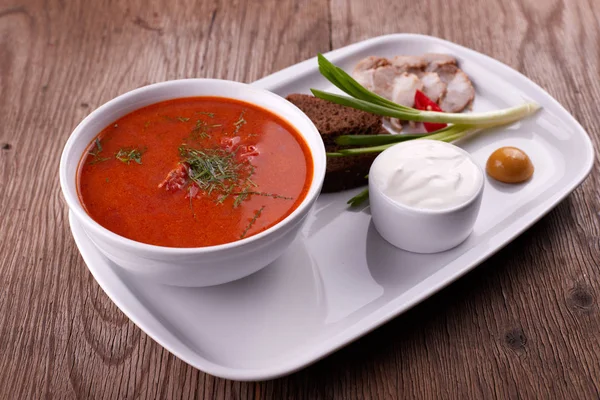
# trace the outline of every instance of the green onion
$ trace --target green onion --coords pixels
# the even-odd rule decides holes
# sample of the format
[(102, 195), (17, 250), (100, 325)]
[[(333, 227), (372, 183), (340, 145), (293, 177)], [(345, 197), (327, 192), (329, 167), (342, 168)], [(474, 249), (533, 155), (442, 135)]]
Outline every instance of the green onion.
[(369, 195), (369, 191), (370, 190), (366, 189), (361, 192), (349, 200), (348, 199), (347, 205), (348, 203), (351, 207), (355, 207), (361, 204), (368, 199)]
[(338, 136), (335, 141), (339, 145), (351, 145), (358, 146), (362, 145), (371, 146), (396, 143), (423, 137), (424, 139), (432, 134), (414, 134), (394, 135), (382, 134), (380, 135), (346, 135)]
[(364, 100), (325, 92), (315, 89), (310, 89), (314, 96), (338, 104), (369, 112), (374, 114), (411, 121), (476, 125), (491, 125), (512, 123), (522, 119), (534, 113), (541, 108), (539, 105), (530, 102), (509, 108), (501, 110), (467, 114), (416, 110), (416, 113), (397, 109), (377, 104)]

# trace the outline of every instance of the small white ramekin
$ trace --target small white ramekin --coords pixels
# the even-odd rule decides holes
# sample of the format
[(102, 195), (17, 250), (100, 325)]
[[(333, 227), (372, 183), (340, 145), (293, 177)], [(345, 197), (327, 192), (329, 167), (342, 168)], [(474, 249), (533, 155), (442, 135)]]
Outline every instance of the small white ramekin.
[[(225, 283), (247, 276), (261, 269), (272, 262), (286, 250), (298, 233), (306, 216), (320, 193), (325, 174), (326, 160), (325, 149), (318, 131), (309, 118), (290, 102), (270, 92), (237, 82), (211, 79), (188, 79), (164, 82), (143, 87), (121, 95), (96, 109), (77, 126), (65, 145), (60, 162), (60, 176), (61, 188), (69, 208), (92, 241), (105, 256), (119, 266), (135, 274), (166, 284), (180, 286), (207, 286)], [(156, 246), (134, 241), (113, 233), (100, 225), (89, 216), (81, 205), (77, 192), (76, 176), (79, 162), (88, 145), (101, 130), (119, 118), (139, 108), (165, 100), (195, 96), (213, 96), (236, 99), (267, 109), (290, 123), (303, 137), (311, 152), (313, 163), (312, 183), (304, 200), (294, 211), (279, 223), (260, 233), (238, 241), (221, 245), (197, 248), (175, 248)]]
[[(479, 212), (485, 181), (482, 169), (466, 151), (454, 146), (469, 157), (477, 167), (481, 175), (480, 186), (473, 196), (463, 203), (451, 208), (438, 210), (421, 209), (402, 204), (385, 195), (375, 183), (373, 179), (369, 179), (369, 199), (372, 218), (375, 228), (384, 239), (393, 245), (401, 249), (417, 253), (435, 253), (448, 250), (462, 243), (471, 233)], [(374, 161), (371, 167), (371, 173), (383, 154), (392, 149), (390, 148), (381, 153)], [(410, 145), (409, 140), (393, 146)]]

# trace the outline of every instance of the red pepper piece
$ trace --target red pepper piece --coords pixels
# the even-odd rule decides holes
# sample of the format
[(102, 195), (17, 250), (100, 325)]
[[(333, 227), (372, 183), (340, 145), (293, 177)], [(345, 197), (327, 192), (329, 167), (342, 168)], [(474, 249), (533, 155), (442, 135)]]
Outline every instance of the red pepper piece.
[[(416, 109), (420, 110), (429, 111), (442, 112), (442, 110), (437, 103), (434, 102), (430, 99), (421, 91), (417, 90), (415, 94), (415, 98), (414, 101)], [(438, 123), (424, 122), (425, 129), (428, 133), (436, 131), (444, 128), (448, 125), (444, 123)]]

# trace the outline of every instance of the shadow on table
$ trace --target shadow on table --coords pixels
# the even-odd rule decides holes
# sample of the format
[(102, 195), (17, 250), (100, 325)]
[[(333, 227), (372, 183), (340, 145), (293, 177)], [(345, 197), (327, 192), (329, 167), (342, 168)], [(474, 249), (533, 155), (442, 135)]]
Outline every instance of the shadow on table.
[[(415, 380), (427, 381), (436, 378), (433, 374), (440, 373), (450, 374), (448, 366), (469, 361), (462, 352), (485, 351), (485, 347), (498, 346), (517, 351), (523, 350), (526, 341), (515, 310), (518, 305), (509, 306), (505, 303), (515, 297), (521, 299), (527, 295), (514, 294), (544, 269), (553, 267), (550, 251), (539, 251), (539, 247), (548, 248), (559, 239), (562, 228), (553, 227), (558, 215), (572, 216), (573, 204), (570, 196), (558, 205), (549, 215), (542, 219), (498, 253), (454, 283), (408, 311), (367, 335), (319, 362), (287, 377), (261, 383), (273, 387), (273, 393), (280, 393), (280, 386), (310, 389), (310, 398), (330, 398), (333, 392), (352, 383), (341, 381), (389, 379), (391, 389), (402, 385), (402, 375), (414, 375)], [(430, 364), (444, 364), (440, 371)], [(538, 248), (538, 251), (526, 250), (531, 247)], [(483, 357), (495, 357), (492, 353)]]

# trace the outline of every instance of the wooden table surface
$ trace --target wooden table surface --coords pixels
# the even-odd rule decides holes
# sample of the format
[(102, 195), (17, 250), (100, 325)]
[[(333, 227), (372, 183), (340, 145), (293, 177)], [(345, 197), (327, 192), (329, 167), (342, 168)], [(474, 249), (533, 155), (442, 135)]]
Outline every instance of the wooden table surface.
[(100, 104), (132, 88), (163, 80), (192, 77), (215, 77), (249, 82), (310, 57), (369, 37), (396, 32), (415, 32), (437, 36), (483, 52), (519, 70), (546, 89), (578, 119), (598, 146), (600, 135), (598, 100), (600, 96), (600, 2), (593, 0), (486, 0), (252, 1), (136, 0), (128, 1), (43, 0), (0, 0), (0, 398), (161, 398), (305, 399), (412, 398), (600, 398), (600, 316), (598, 306), (600, 291), (600, 209), (598, 164), (584, 184), (537, 224), (480, 267), (430, 299), (372, 333), (327, 358), (291, 376), (267, 382), (243, 383), (215, 378), (184, 364), (143, 333), (112, 304), (87, 271), (71, 236), (58, 180), (58, 161), (64, 143), (76, 124)]

